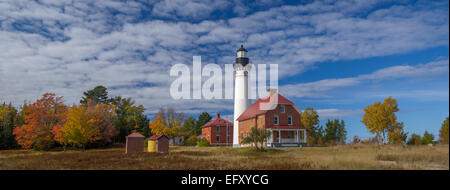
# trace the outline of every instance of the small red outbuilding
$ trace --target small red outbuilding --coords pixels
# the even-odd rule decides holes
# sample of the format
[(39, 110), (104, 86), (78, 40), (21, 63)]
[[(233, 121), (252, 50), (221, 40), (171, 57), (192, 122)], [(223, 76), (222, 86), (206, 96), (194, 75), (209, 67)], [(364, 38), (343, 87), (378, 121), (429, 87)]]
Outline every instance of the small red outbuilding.
[(147, 140), (152, 140), (156, 141), (156, 152), (164, 153), (168, 153), (169, 151), (169, 138), (165, 135), (164, 134), (160, 136), (154, 135)]
[(142, 152), (144, 152), (144, 144), (145, 136), (142, 135), (136, 132), (133, 132), (133, 133), (127, 136), (126, 139), (126, 148), (125, 153)]

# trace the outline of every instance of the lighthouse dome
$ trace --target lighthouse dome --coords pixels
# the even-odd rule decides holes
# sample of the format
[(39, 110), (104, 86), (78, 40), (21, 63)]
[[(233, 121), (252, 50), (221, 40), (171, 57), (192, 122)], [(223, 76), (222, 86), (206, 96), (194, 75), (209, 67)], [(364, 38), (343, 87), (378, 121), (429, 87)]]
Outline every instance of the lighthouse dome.
[(247, 56), (247, 52), (248, 52), (243, 46), (242, 44), (241, 46), (237, 51), (237, 57), (235, 63), (235, 64), (239, 64), (243, 66), (246, 66), (249, 62), (249, 60)]

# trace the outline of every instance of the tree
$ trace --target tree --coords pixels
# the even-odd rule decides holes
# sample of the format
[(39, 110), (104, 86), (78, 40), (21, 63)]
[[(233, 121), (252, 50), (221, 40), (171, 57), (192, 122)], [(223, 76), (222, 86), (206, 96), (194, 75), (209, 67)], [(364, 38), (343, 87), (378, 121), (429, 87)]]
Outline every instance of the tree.
[(210, 121), (211, 121), (212, 117), (206, 112), (202, 112), (198, 118), (198, 119), (195, 126), (193, 135), (200, 135), (201, 133), (201, 127)]
[(197, 136), (198, 132), (196, 130), (196, 119), (194, 117), (191, 117), (187, 118), (184, 122), (183, 126), (184, 130), (188, 133), (188, 136)]
[(243, 139), (242, 142), (244, 144), (253, 144), (257, 150), (263, 152), (265, 151), (264, 146), (266, 139), (270, 136), (270, 132), (266, 130), (265, 131), (265, 127), (262, 128), (252, 127), (248, 136)]
[(149, 127), (150, 128), (152, 133), (157, 135), (159, 136), (163, 134), (167, 134), (168, 130), (168, 126), (166, 120), (166, 119), (162, 111), (159, 111), (150, 124)]
[(101, 145), (109, 144), (116, 133), (115, 127), (114, 127), (113, 123), (115, 119), (116, 115), (115, 110), (116, 109), (115, 105), (100, 104), (94, 105), (89, 105), (92, 103), (88, 102), (87, 111), (94, 127), (98, 128), (99, 134), (99, 138), (97, 143)]
[(417, 145), (421, 144), (421, 139), (420, 135), (413, 133), (410, 137), (407, 142), (408, 145)]
[(427, 132), (429, 131), (425, 131), (423, 136), (422, 139), (422, 144), (433, 144), (434, 136), (433, 134), (429, 133)]
[(448, 144), (449, 142), (449, 117), (447, 117), (442, 124), (441, 128), (439, 132), (439, 140), (441, 143), (445, 143)]
[(18, 115), (17, 111), (11, 104), (7, 105), (4, 102), (0, 107), (0, 150), (3, 149), (10, 149), (15, 148), (17, 147), (17, 143), (13, 134), (13, 131), (17, 123), (17, 119)]
[(341, 144), (345, 143), (347, 131), (345, 129), (345, 124), (343, 120), (340, 120), (337, 119), (333, 120), (327, 120), (326, 125), (324, 137), (325, 138), (327, 142), (332, 142), (332, 144), (337, 143)]
[(61, 128), (59, 133), (67, 135), (67, 142), (82, 146), (82, 151), (84, 152), (86, 144), (101, 139), (100, 130), (95, 125), (96, 122), (92, 115), (89, 112), (88, 108), (84, 106), (73, 106), (69, 111), (66, 124)]
[(117, 132), (118, 132), (114, 139), (118, 142), (125, 142), (125, 138), (134, 130), (136, 130), (142, 134), (147, 137), (151, 137), (151, 132), (149, 126), (149, 121), (145, 113), (145, 109), (142, 105), (136, 106), (134, 101), (130, 98), (122, 98), (121, 96), (117, 96), (111, 101), (116, 107), (116, 116), (114, 121), (114, 125)]
[(407, 138), (408, 133), (406, 132), (404, 132), (403, 127), (404, 125), (402, 121), (399, 125), (394, 126), (389, 129), (388, 134), (388, 140), (389, 144), (404, 144)]
[(63, 145), (64, 151), (64, 152), (66, 151), (66, 147), (70, 144), (70, 138), (68, 134), (64, 132), (63, 127), (64, 126), (59, 125), (57, 126), (56, 126), (52, 129), (52, 133), (54, 136), (54, 140), (58, 142), (59, 144)]
[(88, 102), (89, 99), (93, 101), (91, 102), (94, 104), (99, 104), (101, 103), (106, 104), (110, 104), (112, 100), (113, 99), (108, 98), (108, 94), (107, 89), (106, 87), (100, 85), (91, 90), (89, 90), (83, 93), (84, 95), (80, 101), (81, 105), (86, 106)]
[(57, 97), (52, 93), (45, 93), (42, 98), (38, 100), (34, 103), (27, 106), (26, 111), (28, 113), (24, 115), (25, 120), (25, 124), (19, 127), (16, 127), (13, 132), (17, 141), (23, 148), (27, 149), (31, 148), (38, 149), (50, 149), (55, 144), (54, 137), (52, 131), (54, 127), (63, 125), (65, 122), (67, 110), (67, 106), (64, 105), (62, 101), (62, 97)]
[(308, 134), (313, 135), (316, 131), (318, 127), (319, 121), (319, 116), (315, 110), (311, 107), (306, 107), (304, 111), (301, 114), (301, 121), (302, 125), (306, 128)]
[(352, 144), (357, 145), (355, 144), (360, 144), (361, 142), (361, 140), (358, 136), (354, 136), (352, 142)]
[(380, 137), (379, 142), (386, 143), (386, 133), (394, 127), (399, 127), (397, 126), (401, 124), (396, 121), (397, 119), (395, 112), (399, 111), (397, 100), (392, 98), (393, 97), (389, 97), (384, 100), (383, 104), (382, 102), (377, 102), (373, 105), (369, 105), (364, 108), (365, 113), (361, 122), (366, 126), (369, 132), (377, 134), (377, 137)]

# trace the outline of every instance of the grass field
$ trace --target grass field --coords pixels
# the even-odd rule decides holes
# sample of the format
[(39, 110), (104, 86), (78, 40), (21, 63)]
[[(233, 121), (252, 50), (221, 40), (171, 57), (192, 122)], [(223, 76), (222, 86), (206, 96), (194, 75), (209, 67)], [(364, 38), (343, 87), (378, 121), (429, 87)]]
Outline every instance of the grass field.
[(258, 152), (251, 148), (207, 147), (170, 147), (170, 153), (166, 154), (154, 153), (142, 153), (124, 154), (124, 148), (98, 149), (91, 149), (84, 152), (72, 150), (66, 152), (58, 151), (7, 150), (0, 151), (0, 169), (120, 169), (167, 169), (171, 170), (182, 169), (262, 169), (286, 169), (290, 170), (313, 169), (361, 170), (370, 169), (426, 169), (449, 170), (449, 145), (439, 145), (434, 147), (422, 146), (389, 146), (353, 145), (351, 146), (319, 147), (270, 149), (266, 152)]

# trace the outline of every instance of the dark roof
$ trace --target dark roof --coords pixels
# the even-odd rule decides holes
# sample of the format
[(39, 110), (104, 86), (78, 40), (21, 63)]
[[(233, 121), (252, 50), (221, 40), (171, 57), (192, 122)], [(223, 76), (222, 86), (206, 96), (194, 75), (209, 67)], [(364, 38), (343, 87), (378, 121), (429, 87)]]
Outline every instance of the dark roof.
[(158, 140), (163, 137), (169, 138), (167, 136), (163, 134), (164, 135), (157, 136), (156, 134), (152, 136), (147, 140)]
[(157, 138), (158, 140), (162, 138), (163, 137), (167, 138), (168, 140), (169, 138), (169, 137), (163, 134), (164, 135), (162, 135)]
[(249, 52), (243, 47), (242, 43), (240, 47), (237, 51), (237, 52), (242, 51)]
[[(259, 99), (251, 105), (239, 116), (237, 120), (239, 121), (254, 117), (261, 114), (265, 113), (270, 106), (281, 104), (289, 105), (293, 105), (295, 108), (295, 104), (283, 96), (278, 93), (271, 94), (271, 98), (268, 96)], [(260, 109), (260, 104), (263, 103), (264, 105), (268, 105), (266, 109)], [(275, 100), (275, 96), (277, 96), (277, 98), (278, 102), (272, 102)]]

